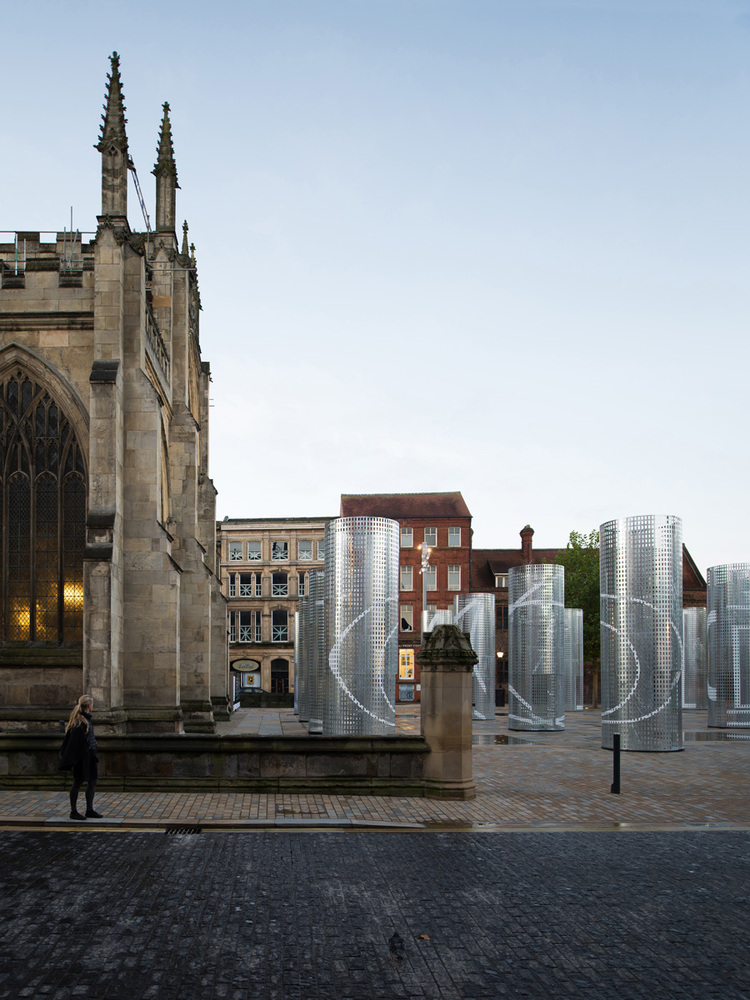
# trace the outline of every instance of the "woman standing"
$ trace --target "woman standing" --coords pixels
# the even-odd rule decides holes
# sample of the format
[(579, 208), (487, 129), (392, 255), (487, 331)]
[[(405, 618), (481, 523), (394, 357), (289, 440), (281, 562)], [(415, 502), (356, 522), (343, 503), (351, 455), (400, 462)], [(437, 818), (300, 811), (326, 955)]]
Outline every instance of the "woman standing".
[[(72, 768), (73, 782), (70, 792), (70, 819), (83, 820), (87, 818), (102, 818), (102, 814), (94, 811), (93, 804), (98, 774), (97, 746), (92, 719), (93, 699), (90, 695), (83, 695), (79, 699), (71, 714), (67, 724), (60, 754), (60, 770), (68, 770)], [(77, 801), (79, 790), (86, 781), (86, 812), (84, 817), (77, 810)]]

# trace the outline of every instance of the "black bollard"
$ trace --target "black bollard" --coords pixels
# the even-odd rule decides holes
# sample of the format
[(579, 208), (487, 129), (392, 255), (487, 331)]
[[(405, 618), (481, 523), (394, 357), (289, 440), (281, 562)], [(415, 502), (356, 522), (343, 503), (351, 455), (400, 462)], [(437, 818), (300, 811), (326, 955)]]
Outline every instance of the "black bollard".
[(613, 733), (613, 780), (610, 791), (614, 794), (620, 794), (620, 767), (621, 739), (619, 733)]

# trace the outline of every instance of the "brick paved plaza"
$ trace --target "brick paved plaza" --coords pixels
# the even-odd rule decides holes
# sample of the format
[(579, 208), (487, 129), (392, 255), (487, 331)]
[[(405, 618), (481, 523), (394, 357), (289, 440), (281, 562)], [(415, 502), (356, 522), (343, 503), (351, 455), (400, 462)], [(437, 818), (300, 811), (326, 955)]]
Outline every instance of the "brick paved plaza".
[[(686, 713), (686, 750), (672, 754), (623, 754), (621, 796), (610, 794), (612, 755), (600, 749), (598, 713), (569, 716), (565, 733), (508, 735), (504, 716), (476, 731), (475, 766), (479, 795), (471, 803), (371, 797), (103, 792), (96, 800), (105, 820), (71, 826), (65, 792), (0, 792), (0, 1000), (21, 997), (100, 1000), (365, 1000), (371, 998), (657, 998), (750, 998), (750, 878), (749, 733), (715, 740), (702, 713)], [(290, 714), (239, 715), (228, 724), (272, 731), (297, 725)], [(418, 727), (416, 712), (402, 712), (400, 728)]]

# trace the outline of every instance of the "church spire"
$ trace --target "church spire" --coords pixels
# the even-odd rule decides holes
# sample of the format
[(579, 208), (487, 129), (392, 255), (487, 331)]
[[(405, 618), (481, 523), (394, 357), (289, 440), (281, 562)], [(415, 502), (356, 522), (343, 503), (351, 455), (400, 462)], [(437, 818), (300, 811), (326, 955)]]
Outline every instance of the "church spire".
[(110, 58), (111, 70), (107, 77), (107, 89), (99, 141), (95, 147), (102, 155), (102, 215), (127, 218), (127, 173), (130, 162), (127, 137), (125, 128), (126, 122), (118, 53), (114, 51)]
[(181, 253), (187, 257), (189, 253), (188, 240), (188, 233), (189, 229), (188, 224), (186, 219), (183, 223), (183, 237)]
[(157, 149), (157, 161), (152, 172), (156, 178), (156, 229), (160, 232), (174, 232), (176, 225), (176, 190), (179, 186), (175, 161), (168, 102), (163, 103), (163, 115)]

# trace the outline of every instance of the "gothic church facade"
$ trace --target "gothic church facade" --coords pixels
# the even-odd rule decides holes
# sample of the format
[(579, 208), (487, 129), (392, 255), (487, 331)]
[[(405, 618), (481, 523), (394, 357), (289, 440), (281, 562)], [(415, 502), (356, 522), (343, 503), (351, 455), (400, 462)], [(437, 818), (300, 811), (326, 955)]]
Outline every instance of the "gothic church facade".
[(55, 727), (81, 693), (92, 693), (100, 732), (211, 732), (228, 711), (227, 614), (216, 565), (215, 490), (208, 473), (209, 365), (201, 359), (199, 336), (200, 300), (193, 248), (188, 246), (185, 223), (181, 245), (176, 232), (177, 178), (168, 105), (164, 104), (155, 166), (156, 206), (154, 229), (136, 233), (128, 223), (128, 177), (131, 170), (118, 54), (112, 57), (98, 149), (102, 168), (102, 204), (95, 235), (89, 241), (77, 234), (24, 232), (0, 246), (0, 729), (39, 730)]

